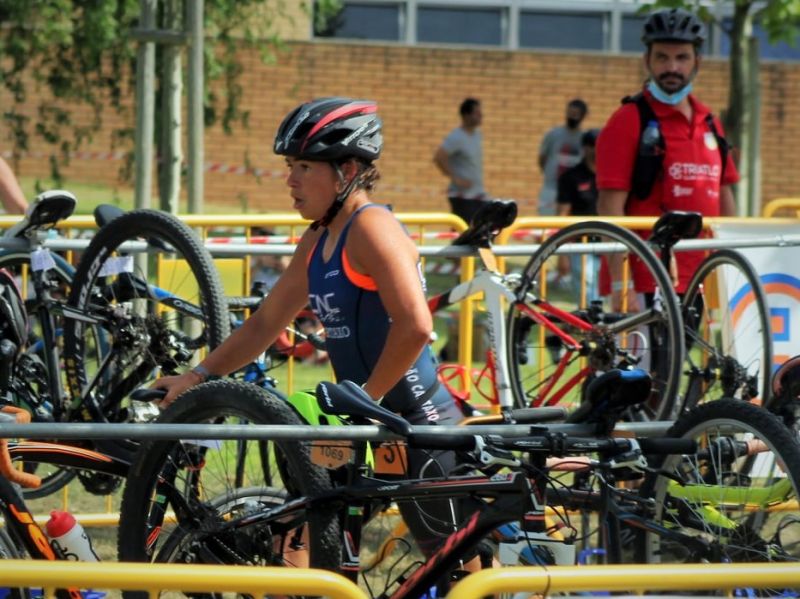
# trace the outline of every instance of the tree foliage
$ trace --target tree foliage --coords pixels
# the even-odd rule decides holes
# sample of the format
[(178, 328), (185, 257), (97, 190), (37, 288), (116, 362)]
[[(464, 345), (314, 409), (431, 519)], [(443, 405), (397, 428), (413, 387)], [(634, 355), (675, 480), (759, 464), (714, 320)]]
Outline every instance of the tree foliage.
[[(53, 179), (60, 181), (60, 166), (68, 162), (70, 154), (89, 141), (102, 128), (104, 110), (124, 114), (133, 109), (135, 64), (137, 44), (131, 33), (139, 24), (140, 7), (138, 0), (0, 0), (0, 82), (7, 98), (3, 103), (2, 119), (9, 133), (11, 149), (15, 161), (30, 149), (33, 139), (41, 140), (53, 148), (51, 163)], [(274, 27), (275, 17), (284, 14), (288, 2), (294, 4), (297, 0), (205, 0), (204, 20), (206, 29), (205, 66), (207, 87), (204, 116), (207, 127), (218, 122), (229, 133), (238, 124), (247, 124), (247, 113), (240, 108), (243, 92), (239, 81), (243, 69), (237, 53), (243, 47), (257, 47), (264, 61), (273, 60), (281, 45)], [(114, 131), (114, 143), (127, 142), (134, 136), (131, 128)], [(336, 4), (335, 0), (325, 0), (320, 4), (323, 12)], [(88, 106), (91, 119), (77, 118), (78, 110), (84, 116)], [(164, 13), (164, 2), (160, 2), (159, 11)], [(178, 0), (182, 6), (188, 0)]]

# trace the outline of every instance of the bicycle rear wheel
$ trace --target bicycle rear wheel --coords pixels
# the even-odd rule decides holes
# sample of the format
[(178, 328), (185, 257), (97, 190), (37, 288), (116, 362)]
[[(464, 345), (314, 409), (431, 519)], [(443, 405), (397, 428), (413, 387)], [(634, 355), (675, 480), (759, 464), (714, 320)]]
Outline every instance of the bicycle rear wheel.
[[(683, 352), (683, 328), (678, 302), (668, 275), (658, 259), (638, 235), (610, 223), (590, 221), (566, 227), (542, 243), (523, 269), (515, 301), (509, 308), (507, 318), (506, 356), (515, 402), (520, 407), (559, 404), (572, 409), (580, 404), (586, 381), (596, 372), (635, 364), (653, 375), (654, 391), (652, 397), (633, 417), (640, 419), (668, 419), (673, 413), (677, 396)], [(609, 293), (602, 285), (602, 261), (621, 249), (627, 265), (636, 260), (652, 278), (654, 290), (640, 309), (624, 304), (621, 312), (611, 310)], [(546, 274), (556, 253), (569, 245), (583, 257), (582, 287), (560, 289), (548, 284)], [(555, 327), (536, 319), (539, 314)], [(564, 337), (575, 340), (575, 346), (571, 347)], [(599, 242), (617, 242), (612, 246)]]
[[(800, 484), (800, 447), (789, 431), (774, 415), (763, 409), (739, 400), (723, 399), (701, 405), (681, 417), (669, 432), (671, 436), (695, 439), (700, 447), (696, 455), (668, 456), (660, 466), (666, 475), (650, 475), (642, 487), (642, 495), (654, 499), (655, 523), (664, 527), (662, 533), (651, 532), (644, 535), (644, 557), (648, 563), (735, 562), (800, 562), (800, 509), (798, 503)], [(787, 589), (745, 589), (745, 596), (796, 596), (783, 594)]]
[[(89, 394), (98, 402), (101, 413), (90, 414), (93, 419), (136, 420), (155, 417), (150, 406), (134, 406), (140, 410), (123, 410), (123, 403), (131, 391), (155, 377), (156, 373), (172, 374), (184, 371), (208, 348), (214, 348), (228, 336), (230, 325), (221, 283), (210, 256), (192, 230), (172, 215), (152, 210), (139, 210), (122, 215), (98, 231), (85, 252), (75, 274), (68, 304), (73, 316), (65, 319), (65, 365), (73, 411), (85, 406)], [(106, 353), (94, 351), (86, 333), (88, 327), (99, 328), (110, 341), (110, 349)], [(147, 254), (134, 255), (125, 244), (147, 239)]]
[[(120, 561), (133, 561), (265, 565), (288, 565), (303, 556), (296, 549), (305, 544), (311, 566), (336, 570), (340, 565), (341, 543), (336, 505), (296, 513), (292, 518), (279, 521), (264, 521), (235, 528), (225, 526), (240, 517), (265, 511), (289, 498), (318, 495), (332, 488), (328, 472), (311, 462), (308, 442), (279, 440), (269, 444), (273, 450), (270, 456), (282, 478), (273, 484), (284, 484), (278, 490), (265, 481), (268, 469), (258, 443), (247, 443), (249, 453), (243, 461), (238, 441), (194, 442), (185, 440), (149, 442), (142, 444), (129, 474), (121, 505), (118, 550)], [(287, 402), (253, 385), (227, 380), (220, 380), (194, 387), (183, 395), (162, 415), (161, 422), (205, 423), (239, 423), (242, 419), (255, 424), (302, 424)], [(305, 539), (302, 530), (307, 524), (308, 533)], [(168, 512), (174, 512), (174, 521), (167, 517)], [(144, 596), (134, 592), (131, 597)]]
[(701, 402), (727, 397), (749, 400), (758, 398), (766, 405), (770, 397), (769, 387), (773, 360), (769, 310), (766, 297), (757, 272), (744, 256), (732, 249), (720, 249), (706, 257), (688, 284), (683, 301), (683, 316), (686, 329), (686, 358), (681, 389), (684, 405), (687, 410)]

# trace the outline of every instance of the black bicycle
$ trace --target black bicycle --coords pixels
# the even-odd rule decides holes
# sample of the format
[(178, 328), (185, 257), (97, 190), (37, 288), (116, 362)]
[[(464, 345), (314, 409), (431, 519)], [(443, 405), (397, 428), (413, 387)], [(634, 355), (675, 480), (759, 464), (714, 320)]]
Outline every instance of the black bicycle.
[[(481, 543), (495, 544), (489, 555), (511, 551), (519, 563), (547, 564), (570, 552), (554, 551), (600, 535), (599, 545), (609, 561), (798, 561), (800, 554), (792, 535), (796, 532), (800, 449), (787, 430), (768, 412), (738, 401), (718, 401), (700, 407), (675, 424), (673, 439), (616, 438), (608, 435), (609, 426), (625, 409), (649, 396), (649, 377), (641, 371), (612, 371), (598, 378), (589, 391), (581, 425), (503, 425), (503, 434), (480, 434), (479, 429), (465, 427), (463, 435), (438, 434), (435, 426), (413, 428), (403, 419), (381, 408), (351, 384), (321, 384), (317, 394), (331, 424), (344, 414), (348, 422), (379, 421), (411, 447), (457, 451), (462, 459), (457, 471), (424, 479), (390, 478), (374, 474), (368, 444), (275, 440), (274, 449), (286, 489), (280, 492), (255, 479), (242, 488), (232, 485), (233, 445), (225, 442), (212, 446), (184, 441), (146, 443), (130, 472), (121, 507), (119, 555), (120, 560), (255, 565), (309, 565), (340, 571), (355, 580), (365, 575), (360, 560), (372, 544), (361, 545), (364, 526), (381, 519), (373, 517), (395, 503), (416, 503), (425, 515), (425, 501), (469, 499), (470, 509), (459, 515), (457, 502), (452, 522), (431, 519), (430, 526), (445, 527), (438, 551), (424, 559), (414, 559), (409, 550), (367, 584), (372, 597), (420, 597), (434, 586), (447, 587), (452, 576), (462, 576), (460, 564), (477, 553)], [(168, 421), (215, 422), (223, 415), (243, 417), (254, 423), (299, 424), (303, 422), (287, 402), (255, 386), (229, 381), (214, 381), (191, 389), (163, 414)], [(571, 521), (572, 510), (589, 510), (595, 517), (588, 530)], [(618, 488), (616, 481), (644, 477), (641, 488)], [(576, 470), (590, 474), (581, 487), (573, 485)], [(672, 454), (655, 467), (658, 452)]]
[[(174, 374), (190, 367), (206, 349), (220, 344), (229, 334), (230, 319), (217, 272), (207, 251), (194, 233), (173, 215), (149, 209), (125, 213), (113, 206), (102, 206), (94, 213), (100, 228), (83, 252), (77, 268), (43, 245), (48, 231), (73, 212), (77, 199), (67, 191), (50, 191), (37, 196), (26, 216), (0, 238), (0, 267), (14, 275), (25, 299), (25, 311), (29, 316), (28, 335), (21, 347), (2, 359), (10, 369), (9, 400), (29, 410), (38, 421), (137, 422), (154, 418), (159, 412), (150, 405), (130, 400), (129, 393), (160, 373)], [(116, 488), (120, 481), (102, 475), (57, 468), (48, 472), (41, 466), (37, 467), (44, 483), (29, 496), (49, 495), (78, 474), (87, 491), (104, 495)], [(104, 443), (103, 451), (132, 454), (136, 446), (119, 443)]]

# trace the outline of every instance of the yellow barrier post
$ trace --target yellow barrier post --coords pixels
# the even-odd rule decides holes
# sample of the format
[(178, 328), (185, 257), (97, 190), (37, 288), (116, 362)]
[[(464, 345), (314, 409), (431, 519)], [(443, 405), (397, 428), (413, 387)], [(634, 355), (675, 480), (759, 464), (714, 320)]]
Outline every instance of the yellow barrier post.
[(766, 218), (773, 217), (778, 212), (782, 210), (787, 210), (794, 211), (796, 217), (800, 217), (800, 198), (778, 198), (768, 202), (763, 208), (762, 212), (762, 216)]
[(533, 567), (519, 567), (484, 570), (470, 575), (455, 585), (448, 595), (447, 599), (474, 599), (504, 593), (524, 592), (545, 595), (566, 592), (603, 591), (633, 591), (641, 595), (646, 591), (727, 590), (738, 588), (800, 589), (800, 566), (796, 563), (779, 563), (693, 564), (660, 565), (617, 565), (537, 568)]
[(30, 560), (0, 560), (0, 580), (6, 588), (25, 587), (44, 588), (46, 598), (53, 597), (55, 588), (72, 587), (98, 589), (146, 590), (152, 596), (163, 590), (174, 590), (192, 593), (229, 592), (259, 597), (265, 595), (302, 595), (323, 596), (335, 599), (365, 599), (364, 593), (351, 581), (336, 573), (315, 569), (267, 567), (241, 567), (188, 564), (115, 563), (111, 562), (95, 563)]

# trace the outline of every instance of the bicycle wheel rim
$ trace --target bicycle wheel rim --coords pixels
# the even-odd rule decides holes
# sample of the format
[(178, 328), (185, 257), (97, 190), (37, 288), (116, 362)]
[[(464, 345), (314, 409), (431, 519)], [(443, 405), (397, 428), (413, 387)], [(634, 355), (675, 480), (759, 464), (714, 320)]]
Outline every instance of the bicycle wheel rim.
[[(689, 537), (674, 539), (654, 533), (647, 534), (645, 547), (647, 563), (684, 562), (800, 562), (800, 519), (797, 502), (800, 477), (800, 450), (789, 431), (769, 412), (744, 402), (724, 399), (699, 406), (677, 421), (670, 434), (698, 440), (700, 449), (696, 456), (669, 456), (660, 468), (669, 473), (679, 473), (685, 484), (680, 485), (663, 476), (651, 480), (642, 491), (655, 500), (655, 522), (669, 529), (682, 531)], [(787, 589), (745, 589), (746, 596), (796, 596), (797, 589), (786, 595)], [(732, 440), (754, 444), (757, 440), (761, 449), (754, 453), (730, 449)], [(694, 539), (704, 542), (706, 547), (701, 549)]]
[(699, 403), (726, 397), (760, 401), (767, 406), (770, 396), (770, 381), (773, 359), (769, 307), (757, 273), (746, 258), (734, 250), (722, 249), (711, 254), (703, 261), (688, 285), (683, 300), (683, 310), (687, 347), (681, 391), (685, 408), (690, 408)]
[[(228, 336), (229, 324), (221, 283), (207, 252), (191, 230), (171, 215), (143, 209), (120, 216), (98, 232), (87, 249), (76, 272), (69, 302), (82, 318), (68, 318), (65, 329), (65, 358), (67, 381), (73, 398), (72, 409), (78, 409), (89, 395), (97, 399), (101, 413), (92, 417), (113, 420), (148, 420), (158, 414), (147, 405), (134, 404), (128, 412), (121, 409), (129, 393), (137, 387), (145, 384), (158, 374), (182, 373), (209, 348), (213, 348)], [(87, 317), (103, 330), (112, 345), (99, 362), (87, 359), (88, 349), (84, 321)], [(126, 248), (127, 242), (150, 239), (145, 257), (137, 261)]]
[[(629, 366), (644, 367), (653, 376), (654, 395), (631, 416), (643, 420), (668, 419), (673, 413), (678, 389), (683, 351), (683, 328), (678, 302), (666, 271), (647, 245), (634, 233), (610, 223), (588, 221), (566, 227), (545, 241), (527, 263), (521, 274), (521, 282), (516, 292), (517, 302), (509, 308), (507, 319), (507, 359), (515, 402), (521, 406), (558, 404), (573, 408), (580, 404), (586, 383), (594, 372), (622, 366), (619, 352), (631, 357)], [(596, 294), (578, 299), (574, 289), (562, 294), (549, 288), (545, 275), (557, 251), (567, 244), (579, 244), (587, 258), (594, 256), (607, 257), (609, 250), (595, 249), (604, 246), (586, 242), (597, 239), (623, 244), (626, 256), (633, 255), (652, 278), (654, 306), (641, 311), (649, 313), (646, 325), (609, 335), (607, 326), (601, 322), (605, 315), (612, 313), (609, 296), (601, 294), (599, 269), (594, 276)], [(582, 348), (567, 354), (566, 342), (547, 328), (531, 322), (521, 304), (532, 306), (543, 301), (594, 324), (589, 331), (568, 324), (559, 326)], [(626, 318), (634, 315), (634, 310), (614, 313), (614, 318)], [(648, 337), (659, 338), (658, 347), (651, 345)], [(599, 303), (589, 305), (590, 298)], [(571, 383), (569, 391), (561, 391)]]

